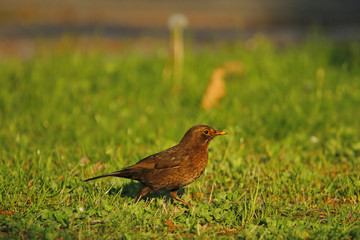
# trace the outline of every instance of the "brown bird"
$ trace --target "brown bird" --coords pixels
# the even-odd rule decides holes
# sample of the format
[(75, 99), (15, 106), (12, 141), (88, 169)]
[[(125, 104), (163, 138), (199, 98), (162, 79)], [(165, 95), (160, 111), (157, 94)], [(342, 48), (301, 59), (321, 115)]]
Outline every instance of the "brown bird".
[(127, 178), (139, 181), (144, 185), (137, 199), (136, 204), (144, 196), (149, 193), (164, 190), (170, 190), (170, 196), (175, 199), (191, 207), (192, 205), (176, 196), (179, 188), (187, 185), (195, 181), (204, 171), (208, 161), (208, 145), (214, 136), (228, 134), (224, 131), (217, 131), (210, 127), (205, 125), (197, 125), (189, 129), (178, 144), (166, 150), (144, 158), (134, 165), (125, 168), (119, 171), (84, 180), (87, 181), (110, 176)]

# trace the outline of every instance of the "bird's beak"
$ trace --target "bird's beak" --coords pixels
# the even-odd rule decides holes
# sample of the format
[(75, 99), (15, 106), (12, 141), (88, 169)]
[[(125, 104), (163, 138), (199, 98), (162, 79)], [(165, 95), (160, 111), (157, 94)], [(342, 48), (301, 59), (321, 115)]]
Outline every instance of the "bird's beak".
[(225, 135), (228, 133), (224, 131), (219, 130), (221, 131), (216, 131), (214, 135), (216, 136), (219, 135)]

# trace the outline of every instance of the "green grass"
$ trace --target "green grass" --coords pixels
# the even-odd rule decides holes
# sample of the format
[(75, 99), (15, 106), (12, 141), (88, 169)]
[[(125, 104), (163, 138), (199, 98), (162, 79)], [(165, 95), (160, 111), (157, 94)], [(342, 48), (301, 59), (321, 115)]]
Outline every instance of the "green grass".
[[(174, 87), (172, 82), (161, 77), (166, 61), (166, 48), (143, 53), (139, 51), (127, 51), (110, 54), (99, 51), (86, 53), (70, 49), (56, 49), (45, 54), (38, 54), (29, 60), (1, 59), (0, 67), (0, 238), (81, 239), (162, 238), (175, 239), (201, 238), (324, 239), (360, 239), (359, 199), (360, 179), (360, 45), (356, 43), (333, 43), (321, 38), (313, 38), (300, 44), (279, 48), (264, 38), (255, 38), (252, 42), (187, 49), (182, 84)], [(82, 179), (117, 170), (134, 163), (142, 158), (176, 144), (188, 128), (196, 124), (205, 124), (228, 131), (229, 135), (218, 137), (209, 145), (210, 159), (204, 174), (196, 181), (182, 190), (182, 198), (196, 206), (191, 209), (169, 198), (167, 193), (152, 194), (138, 204), (133, 205), (141, 186), (131, 180), (110, 178), (84, 183)], [(244, 76), (233, 75), (227, 79), (227, 94), (218, 107), (208, 111), (199, 108), (200, 101), (214, 68), (230, 60), (242, 61), (247, 68)]]

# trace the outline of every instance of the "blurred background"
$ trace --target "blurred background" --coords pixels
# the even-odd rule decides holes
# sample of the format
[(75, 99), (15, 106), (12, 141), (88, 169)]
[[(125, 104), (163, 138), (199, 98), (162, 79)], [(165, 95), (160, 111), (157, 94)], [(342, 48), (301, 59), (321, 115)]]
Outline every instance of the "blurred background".
[[(321, 237), (331, 239), (359, 239), (360, 145), (360, 86), (360, 0), (197, 0), (116, 0), (0, 0), (0, 238), (9, 239), (95, 239), (100, 237), (112, 239), (165, 238), (277, 238), (316, 239)], [(115, 171), (135, 163), (144, 157), (175, 145), (187, 130), (197, 123), (228, 131), (229, 135), (216, 139), (209, 147), (210, 160), (203, 176), (184, 190), (183, 200), (193, 199), (196, 206), (193, 211), (182, 211), (177, 204), (167, 203), (158, 197), (132, 207), (133, 202), (140, 189), (124, 187), (127, 180), (109, 179), (92, 184), (82, 184), (82, 179)], [(91, 224), (96, 219), (110, 220)]]
[[(354, 0), (339, 1), (335, 0), (319, 0), (315, 1), (291, 0), (224, 0), (220, 1), (214, 0), (183, 1), (159, 0), (150, 1), (142, 0), (124, 0), (120, 1), (110, 0), (99, 1), (91, 0), (84, 1), (56, 0), (49, 1), (45, 0), (0, 0), (0, 47), (1, 55), (18, 55), (25, 58), (31, 56), (40, 39), (49, 39), (56, 42), (59, 38), (65, 35), (78, 38), (80, 47), (92, 46), (94, 39), (106, 42), (106, 44), (99, 44), (110, 49), (118, 47), (121, 42), (131, 39), (135, 39), (140, 42), (146, 38), (148, 43), (149, 39), (159, 39), (168, 37), (167, 23), (171, 14), (179, 12), (185, 15), (189, 22), (186, 33), (194, 42), (201, 42), (245, 40), (251, 39), (254, 35), (260, 33), (272, 38), (275, 42), (284, 43), (303, 40), (310, 31), (321, 30), (324, 35), (336, 41), (360, 40), (360, 1)], [(152, 44), (146, 44), (149, 48)]]

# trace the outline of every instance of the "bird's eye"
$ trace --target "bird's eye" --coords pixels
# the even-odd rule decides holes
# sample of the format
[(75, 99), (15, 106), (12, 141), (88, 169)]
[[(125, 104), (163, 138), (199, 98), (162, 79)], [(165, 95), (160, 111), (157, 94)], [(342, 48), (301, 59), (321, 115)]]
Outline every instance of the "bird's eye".
[(207, 134), (210, 132), (207, 130), (205, 130), (204, 133)]

